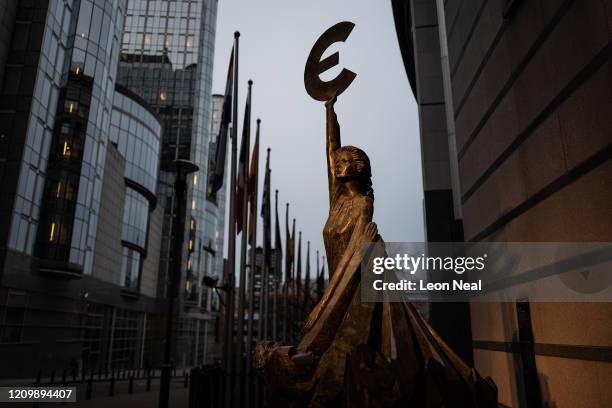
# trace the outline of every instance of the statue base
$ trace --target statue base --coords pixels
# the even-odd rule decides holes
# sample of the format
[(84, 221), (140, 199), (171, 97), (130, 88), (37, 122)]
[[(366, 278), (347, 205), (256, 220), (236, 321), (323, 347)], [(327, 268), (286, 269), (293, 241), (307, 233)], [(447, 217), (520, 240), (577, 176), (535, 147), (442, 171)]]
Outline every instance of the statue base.
[(283, 346), (275, 342), (258, 342), (254, 357), (254, 367), (266, 384), (266, 397), (270, 407), (363, 407), (492, 408), (498, 408), (496, 386), (490, 378), (483, 379), (476, 371), (465, 364), (441, 339), (410, 303), (360, 303), (359, 290), (355, 290), (345, 315), (328, 348), (320, 356), (304, 347), (303, 342), (297, 347)]

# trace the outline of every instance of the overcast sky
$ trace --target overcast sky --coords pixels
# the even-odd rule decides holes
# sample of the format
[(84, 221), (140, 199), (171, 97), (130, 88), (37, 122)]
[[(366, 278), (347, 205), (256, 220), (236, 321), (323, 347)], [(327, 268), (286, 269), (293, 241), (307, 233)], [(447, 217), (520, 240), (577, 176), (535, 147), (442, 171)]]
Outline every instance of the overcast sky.
[(313, 100), (305, 91), (303, 77), (305, 61), (315, 41), (327, 28), (340, 21), (351, 21), (356, 25), (346, 43), (336, 43), (323, 56), (340, 51), (340, 64), (321, 76), (325, 80), (333, 79), (344, 66), (358, 74), (357, 78), (340, 97), (336, 105), (343, 145), (353, 145), (363, 149), (371, 159), (375, 200), (374, 219), (385, 242), (423, 241), (422, 188), (417, 108), (409, 85), (399, 49), (389, 0), (320, 0), (298, 1), (276, 0), (219, 0), (217, 22), (213, 84), (213, 93), (223, 93), (234, 31), (240, 31), (239, 83), (240, 134), (248, 79), (253, 79), (252, 143), (254, 141), (255, 119), (261, 117), (260, 195), (264, 172), (266, 147), (271, 147), (272, 189), (279, 189), (279, 205), (281, 229), (284, 233), (285, 202), (290, 202), (290, 217), (298, 219), (296, 229), (303, 231), (303, 250), (305, 254), (307, 240), (311, 241), (312, 265), (315, 261), (314, 251), (318, 249), (323, 254), (322, 230), (329, 213), (325, 150), (325, 109), (323, 103)]

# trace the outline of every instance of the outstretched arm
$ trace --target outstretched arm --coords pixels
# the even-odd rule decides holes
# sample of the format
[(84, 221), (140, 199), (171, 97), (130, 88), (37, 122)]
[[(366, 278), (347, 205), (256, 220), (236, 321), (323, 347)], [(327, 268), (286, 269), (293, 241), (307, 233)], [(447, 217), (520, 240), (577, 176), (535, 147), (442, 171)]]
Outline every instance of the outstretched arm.
[(340, 129), (336, 114), (334, 110), (334, 105), (337, 99), (336, 94), (330, 100), (325, 103), (326, 109), (326, 149), (328, 173), (328, 181), (330, 205), (331, 207), (333, 198), (337, 186), (334, 174), (335, 169), (334, 156), (335, 151), (341, 147), (340, 133)]

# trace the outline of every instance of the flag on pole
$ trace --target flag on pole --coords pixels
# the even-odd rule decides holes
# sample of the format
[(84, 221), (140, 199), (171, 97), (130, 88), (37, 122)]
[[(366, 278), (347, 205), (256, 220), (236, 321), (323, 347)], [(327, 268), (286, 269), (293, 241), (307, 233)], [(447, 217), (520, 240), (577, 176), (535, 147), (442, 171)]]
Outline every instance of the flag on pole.
[(263, 266), (269, 268), (271, 264), (271, 256), (270, 258), (271, 248), (271, 199), (270, 195), (271, 191), (270, 181), (271, 183), (270, 156), (270, 148), (267, 149), (266, 168), (264, 179), (263, 194), (261, 212), (261, 216), (263, 219), (263, 228), (264, 226), (263, 237), (264, 259), (267, 263)]
[(259, 309), (258, 336), (260, 340), (268, 338), (268, 327), (269, 319), (268, 308), (271, 270), (271, 217), (270, 188), (270, 170), (269, 166), (270, 160), (270, 147), (267, 151), (262, 200), (261, 215), (263, 219), (263, 238), (262, 242), (263, 250), (263, 260), (261, 270), (260, 300)]
[(236, 234), (238, 234), (242, 231), (244, 222), (243, 217), (243, 199), (245, 192), (247, 181), (247, 171), (246, 166), (249, 147), (247, 143), (249, 138), (250, 130), (250, 114), (251, 108), (250, 93), (246, 99), (245, 109), (243, 131), (242, 140), (239, 158), (238, 173), (236, 183)]
[(301, 295), (302, 281), (301, 283), (302, 268), (301, 257), (302, 259), (301, 250), (302, 234), (300, 230), (299, 234), (298, 245), (297, 259), (296, 276), (296, 295), (299, 299), (300, 293)]
[(291, 264), (290, 263), (291, 268), (291, 280), (294, 285), (295, 285), (295, 237), (295, 230), (296, 220), (297, 219), (293, 218), (292, 227), (291, 239), (290, 243), (291, 259), (290, 258)]
[[(228, 289), (225, 299), (226, 323), (224, 330), (223, 365), (224, 372), (228, 373), (233, 371), (234, 348), (234, 317), (235, 261), (236, 238), (235, 229), (235, 197), (237, 137), (237, 131), (236, 120), (238, 116), (238, 94), (239, 42), (239, 32), (234, 32), (233, 75), (233, 80), (232, 113), (232, 134), (231, 149), (229, 198), (228, 247), (228, 258), (227, 267), (228, 271), (226, 284)], [(227, 380), (224, 387), (224, 399), (229, 405), (233, 396), (231, 382)]]
[(289, 226), (289, 203), (286, 203), (286, 221), (285, 219), (286, 230), (285, 249), (286, 247), (285, 270), (285, 285), (290, 286), (292, 282), (292, 266), (294, 259), (293, 247), (294, 248), (293, 242), (293, 238), (290, 231)]
[(279, 283), (282, 276), (282, 258), (283, 256), (282, 245), (280, 227), (278, 211), (278, 190), (276, 190), (275, 193), (276, 200), (275, 205), (276, 214), (275, 231), (275, 265), (274, 269), (276, 278)]
[(304, 305), (306, 308), (309, 306), (310, 298), (310, 241), (307, 242), (306, 265), (305, 277), (304, 288), (304, 295), (303, 302), (304, 300)]
[(231, 114), (232, 104), (233, 80), (233, 65), (234, 49), (232, 48), (229, 64), (224, 97), (221, 116), (221, 120), (215, 147), (214, 156), (210, 155), (207, 188), (207, 199), (216, 203), (216, 193), (223, 185), (226, 163), (227, 142), (228, 136), (229, 124), (232, 120)]
[(248, 231), (249, 243), (253, 248), (256, 244), (256, 240), (255, 236), (256, 232), (255, 223), (257, 210), (255, 207), (255, 199), (257, 195), (258, 179), (258, 168), (259, 146), (260, 126), (261, 120), (257, 118), (256, 138), (252, 153), (252, 158), (250, 164), (250, 169), (248, 183), (248, 196), (250, 212), (249, 213), (249, 226)]

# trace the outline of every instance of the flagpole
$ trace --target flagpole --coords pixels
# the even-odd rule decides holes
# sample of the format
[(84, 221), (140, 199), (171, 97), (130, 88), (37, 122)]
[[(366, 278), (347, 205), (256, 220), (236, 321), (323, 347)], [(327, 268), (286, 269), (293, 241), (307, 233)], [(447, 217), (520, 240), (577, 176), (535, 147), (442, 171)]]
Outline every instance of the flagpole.
[[(242, 163), (243, 169), (243, 176), (244, 192), (242, 196), (242, 215), (241, 248), (241, 255), (238, 302), (237, 331), (236, 374), (237, 401), (239, 401), (242, 394), (241, 392), (243, 383), (244, 347), (244, 322), (246, 278), (247, 250), (248, 227), (247, 229), (248, 205), (248, 199), (246, 177), (249, 167), (250, 133), (250, 111), (246, 123), (247, 131), (243, 130), (243, 138), (247, 139), (242, 142), (245, 149), (245, 156)], [(251, 96), (253, 80), (248, 80), (248, 92), (247, 101), (249, 101), (249, 111), (251, 104)]]
[(318, 276), (320, 272), (319, 255), (319, 250), (317, 250), (316, 253), (316, 270), (317, 276)]
[[(296, 273), (296, 307), (299, 303), (301, 293), (302, 283), (301, 279), (302, 269), (302, 264), (301, 262), (302, 258), (301, 249), (302, 235), (302, 231), (299, 231), (298, 236), (298, 250), (297, 254), (298, 258), (296, 262), (297, 266), (295, 267)], [(298, 311), (298, 308), (295, 309)]]
[(278, 341), (278, 295), (280, 287), (279, 286), (280, 281), (279, 276), (282, 276), (282, 262), (279, 258), (279, 248), (277, 248), (277, 242), (276, 237), (280, 235), (280, 231), (277, 235), (278, 224), (278, 188), (275, 191), (275, 211), (276, 215), (275, 220), (275, 271), (273, 279), (274, 290), (273, 305), (273, 340)]
[[(321, 288), (323, 289), (322, 293), (325, 293), (325, 255), (323, 255), (323, 261), (321, 267), (321, 281), (322, 279)], [(323, 297), (322, 295), (321, 297)]]
[(310, 241), (307, 241), (306, 267), (304, 287), (303, 311), (304, 317), (306, 317), (309, 311), (310, 295)]
[[(294, 267), (295, 271), (295, 294), (293, 298), (293, 317), (292, 322), (297, 323), (300, 319), (300, 297), (302, 289), (302, 231), (298, 231), (298, 248), (296, 266)], [(295, 223), (295, 218), (293, 220)], [(295, 330), (295, 323), (294, 326)]]
[[(295, 249), (295, 234), (296, 220), (297, 219), (293, 218), (292, 225), (291, 239), (292, 251), (291, 267), (292, 291), (293, 305), (290, 304), (290, 308), (291, 312), (290, 316), (291, 318), (289, 322), (294, 323), (297, 316), (295, 305), (296, 305), (296, 299), (298, 295), (297, 284), (297, 269), (295, 259), (296, 252)], [(291, 323), (291, 342), (295, 341), (295, 325)]]
[(267, 152), (265, 176), (264, 197), (262, 197), (263, 205), (267, 206), (264, 214), (263, 237), (262, 247), (263, 251), (262, 264), (259, 307), (258, 314), (258, 339), (263, 340), (267, 338), (267, 329), (268, 324), (267, 320), (268, 316), (267, 304), (268, 288), (268, 280), (269, 273), (268, 269), (269, 259), (269, 238), (271, 234), (270, 231), (270, 218), (268, 214), (270, 211), (269, 205), (270, 173), (269, 165), (271, 148), (267, 148)]
[[(256, 139), (253, 152), (254, 155), (253, 160), (254, 182), (252, 186), (252, 209), (251, 213), (252, 221), (252, 232), (250, 228), (251, 225), (249, 221), (249, 235), (252, 234), (249, 274), (249, 311), (247, 327), (246, 362), (245, 372), (246, 374), (246, 403), (247, 407), (251, 405), (250, 397), (251, 391), (251, 363), (253, 332), (253, 323), (255, 307), (254, 300), (254, 284), (256, 268), (257, 228), (258, 187), (259, 141), (259, 136), (261, 119), (257, 119)], [(263, 276), (263, 264), (260, 274), (260, 281)]]
[[(262, 313), (260, 318), (262, 322), (262, 327), (260, 336), (260, 340), (269, 339), (269, 311), (270, 271), (269, 265), (264, 264), (263, 274), (264, 274), (262, 294), (263, 298), (262, 300), (263, 308)], [(270, 257), (270, 250), (268, 247), (268, 258)], [(268, 263), (271, 261), (268, 259)]]
[[(269, 319), (269, 298), (271, 270), (271, 253), (272, 255), (271, 246), (271, 200), (269, 199), (270, 193), (268, 190), (268, 206), (270, 206), (270, 210), (268, 211), (267, 226), (269, 235), (269, 239), (266, 244), (268, 249), (267, 254), (268, 259), (265, 265), (265, 269), (266, 277), (265, 284), (264, 311), (263, 316), (265, 317), (263, 323), (263, 339), (269, 339), (269, 326), (271, 323)], [(269, 164), (270, 148), (268, 148), (268, 158), (267, 163), (269, 181), (268, 184), (268, 189), (271, 189), (271, 169), (269, 169)]]
[(283, 295), (284, 293), (283, 302), (283, 343), (287, 345), (288, 339), (288, 302), (289, 286), (291, 283), (291, 264), (289, 260), (289, 252), (290, 236), (288, 224), (289, 224), (289, 203), (286, 203), (286, 243), (285, 276), (285, 281), (283, 287)]
[(320, 282), (321, 278), (320, 277), (320, 271), (319, 254), (319, 250), (317, 250), (316, 253), (316, 278), (317, 276), (316, 284), (317, 292), (316, 299), (316, 303), (320, 302), (321, 296), (321, 289), (320, 289), (322, 285)]
[(234, 34), (233, 98), (232, 117), (232, 144), (231, 148), (230, 193), (228, 247), (228, 274), (226, 308), (225, 346), (224, 355), (225, 385), (225, 405), (227, 408), (231, 407), (231, 402), (232, 390), (231, 381), (233, 346), (233, 319), (235, 256), (235, 246), (236, 242), (235, 225), (235, 189), (237, 153), (237, 136), (238, 130), (237, 126), (238, 110), (238, 51), (240, 33), (237, 30)]

